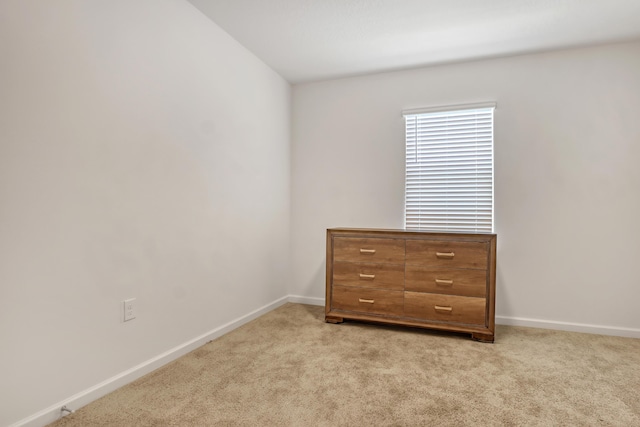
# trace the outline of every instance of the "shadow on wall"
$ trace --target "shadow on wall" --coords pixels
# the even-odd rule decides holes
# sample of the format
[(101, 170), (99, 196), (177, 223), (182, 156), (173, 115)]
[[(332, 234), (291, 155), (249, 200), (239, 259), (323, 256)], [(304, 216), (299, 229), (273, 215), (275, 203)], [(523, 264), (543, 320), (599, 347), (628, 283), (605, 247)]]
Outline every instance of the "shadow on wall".
[(508, 287), (505, 285), (506, 279), (505, 281), (503, 270), (500, 265), (499, 258), (497, 256), (496, 271), (496, 316), (510, 316), (512, 312), (510, 308)]
[(326, 280), (326, 260), (323, 259), (321, 263), (317, 266), (311, 279), (304, 290), (303, 295), (309, 295), (314, 297), (318, 297), (325, 298)]

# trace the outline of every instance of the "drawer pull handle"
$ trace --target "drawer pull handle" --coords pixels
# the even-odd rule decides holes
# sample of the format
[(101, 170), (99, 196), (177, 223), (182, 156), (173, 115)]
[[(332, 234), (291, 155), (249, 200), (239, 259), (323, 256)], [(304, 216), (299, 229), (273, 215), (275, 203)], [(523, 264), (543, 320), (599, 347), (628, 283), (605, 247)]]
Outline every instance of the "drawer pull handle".
[(358, 276), (362, 279), (373, 279), (375, 278), (375, 274), (362, 274), (362, 273)]
[(434, 308), (437, 311), (441, 311), (450, 312), (452, 311), (452, 307), (448, 306), (441, 306), (435, 305)]
[(360, 252), (360, 253), (365, 254), (375, 254), (376, 252), (376, 250), (374, 249), (362, 249), (361, 247)]
[(453, 252), (436, 252), (436, 256), (439, 258), (453, 258), (455, 255), (455, 253)]
[(453, 284), (453, 280), (435, 279), (435, 281), (436, 285), (443, 286), (452, 286)]
[(374, 300), (370, 299), (365, 299), (359, 298), (359, 302), (361, 303), (365, 303), (372, 304), (374, 303)]

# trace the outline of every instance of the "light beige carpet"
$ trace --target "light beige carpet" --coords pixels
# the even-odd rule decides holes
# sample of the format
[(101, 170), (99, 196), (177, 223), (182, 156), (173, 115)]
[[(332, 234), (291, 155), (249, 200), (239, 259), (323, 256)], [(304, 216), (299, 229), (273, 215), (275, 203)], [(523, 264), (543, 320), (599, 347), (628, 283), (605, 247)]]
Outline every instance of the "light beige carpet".
[(475, 342), (464, 336), (413, 329), (356, 323), (325, 324), (323, 307), (287, 304), (98, 400), (53, 424), (57, 427), (70, 426), (640, 426), (640, 340), (517, 327), (498, 327), (496, 342), (491, 344)]

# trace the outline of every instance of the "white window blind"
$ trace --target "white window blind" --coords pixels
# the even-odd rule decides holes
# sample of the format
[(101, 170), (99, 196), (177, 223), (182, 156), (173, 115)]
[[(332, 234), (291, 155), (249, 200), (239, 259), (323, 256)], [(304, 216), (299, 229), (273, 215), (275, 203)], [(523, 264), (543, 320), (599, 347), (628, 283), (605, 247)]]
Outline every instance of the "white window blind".
[(494, 104), (478, 106), (470, 106), (455, 108), (444, 108), (445, 111), (403, 111), (406, 122), (405, 228), (439, 231), (455, 231), (471, 233), (493, 232), (493, 120)]

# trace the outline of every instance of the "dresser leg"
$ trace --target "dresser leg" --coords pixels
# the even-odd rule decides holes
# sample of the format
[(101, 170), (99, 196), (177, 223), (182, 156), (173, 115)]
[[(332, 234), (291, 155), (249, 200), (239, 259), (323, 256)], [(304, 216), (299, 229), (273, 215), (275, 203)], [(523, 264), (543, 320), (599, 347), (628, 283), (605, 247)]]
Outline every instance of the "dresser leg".
[(329, 316), (325, 316), (325, 322), (330, 323), (338, 324), (343, 322), (343, 318), (341, 317)]
[(494, 341), (494, 335), (492, 334), (488, 334), (472, 333), (472, 339), (477, 341), (489, 343), (493, 343)]

